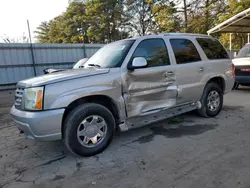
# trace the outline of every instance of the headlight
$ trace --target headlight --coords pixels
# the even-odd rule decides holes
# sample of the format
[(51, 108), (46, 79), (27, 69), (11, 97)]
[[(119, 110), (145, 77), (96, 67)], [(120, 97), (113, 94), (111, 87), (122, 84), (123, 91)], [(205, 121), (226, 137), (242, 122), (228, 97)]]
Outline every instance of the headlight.
[(25, 109), (30, 110), (42, 110), (43, 104), (43, 97), (44, 87), (37, 87), (33, 88), (30, 88), (26, 89), (25, 94)]

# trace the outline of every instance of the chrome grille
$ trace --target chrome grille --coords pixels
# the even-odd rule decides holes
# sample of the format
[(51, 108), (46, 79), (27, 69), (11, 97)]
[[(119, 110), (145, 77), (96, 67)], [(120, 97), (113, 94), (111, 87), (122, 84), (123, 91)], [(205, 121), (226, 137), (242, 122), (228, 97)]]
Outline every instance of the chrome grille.
[(22, 102), (23, 95), (24, 89), (25, 88), (17, 87), (16, 91), (15, 92), (15, 106), (21, 106)]

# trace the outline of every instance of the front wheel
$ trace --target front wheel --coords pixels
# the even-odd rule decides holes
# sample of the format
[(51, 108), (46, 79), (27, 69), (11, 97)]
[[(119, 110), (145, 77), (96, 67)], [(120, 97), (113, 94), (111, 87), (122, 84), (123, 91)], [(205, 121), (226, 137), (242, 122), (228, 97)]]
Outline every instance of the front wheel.
[(202, 107), (198, 111), (199, 114), (204, 117), (213, 117), (218, 115), (222, 108), (223, 104), (223, 94), (222, 90), (218, 84), (211, 82), (212, 83), (208, 83), (205, 88), (204, 91), (201, 101)]
[(67, 115), (64, 126), (64, 142), (67, 149), (73, 153), (82, 156), (91, 156), (101, 152), (108, 147), (112, 139), (115, 129), (115, 121), (113, 116), (111, 112), (105, 107), (98, 104), (92, 103), (88, 103), (79, 106), (74, 109)]

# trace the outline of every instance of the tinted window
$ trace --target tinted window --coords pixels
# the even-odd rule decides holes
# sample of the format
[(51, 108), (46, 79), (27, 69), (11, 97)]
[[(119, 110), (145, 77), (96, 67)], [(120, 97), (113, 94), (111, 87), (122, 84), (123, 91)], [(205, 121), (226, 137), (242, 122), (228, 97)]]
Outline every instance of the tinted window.
[(237, 58), (239, 58), (250, 57), (250, 44), (245, 45), (242, 49), (241, 49), (236, 57)]
[(148, 39), (143, 41), (137, 46), (137, 47), (132, 57), (133, 57), (132, 60), (135, 57), (144, 57), (147, 59), (148, 67), (160, 66), (169, 65), (170, 63), (170, 62), (167, 50), (165, 43), (162, 39)]
[(189, 40), (185, 39), (170, 39), (170, 42), (172, 46), (175, 55), (176, 61), (176, 63), (179, 64), (187, 63), (196, 62), (201, 60), (200, 56), (196, 48), (193, 43)]
[(222, 59), (229, 58), (229, 57), (226, 51), (222, 45), (216, 39), (204, 38), (197, 38), (198, 43), (199, 43), (206, 55), (208, 59)]

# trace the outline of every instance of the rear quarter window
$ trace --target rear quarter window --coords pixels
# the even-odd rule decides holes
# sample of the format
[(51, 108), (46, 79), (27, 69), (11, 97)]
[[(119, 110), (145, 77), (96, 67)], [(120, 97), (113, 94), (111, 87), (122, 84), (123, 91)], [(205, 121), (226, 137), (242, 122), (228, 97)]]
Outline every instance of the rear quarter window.
[(220, 43), (218, 40), (209, 38), (196, 38), (197, 41), (203, 50), (206, 55), (208, 59), (212, 60), (217, 59), (229, 59), (229, 56), (227, 52), (224, 48)]

